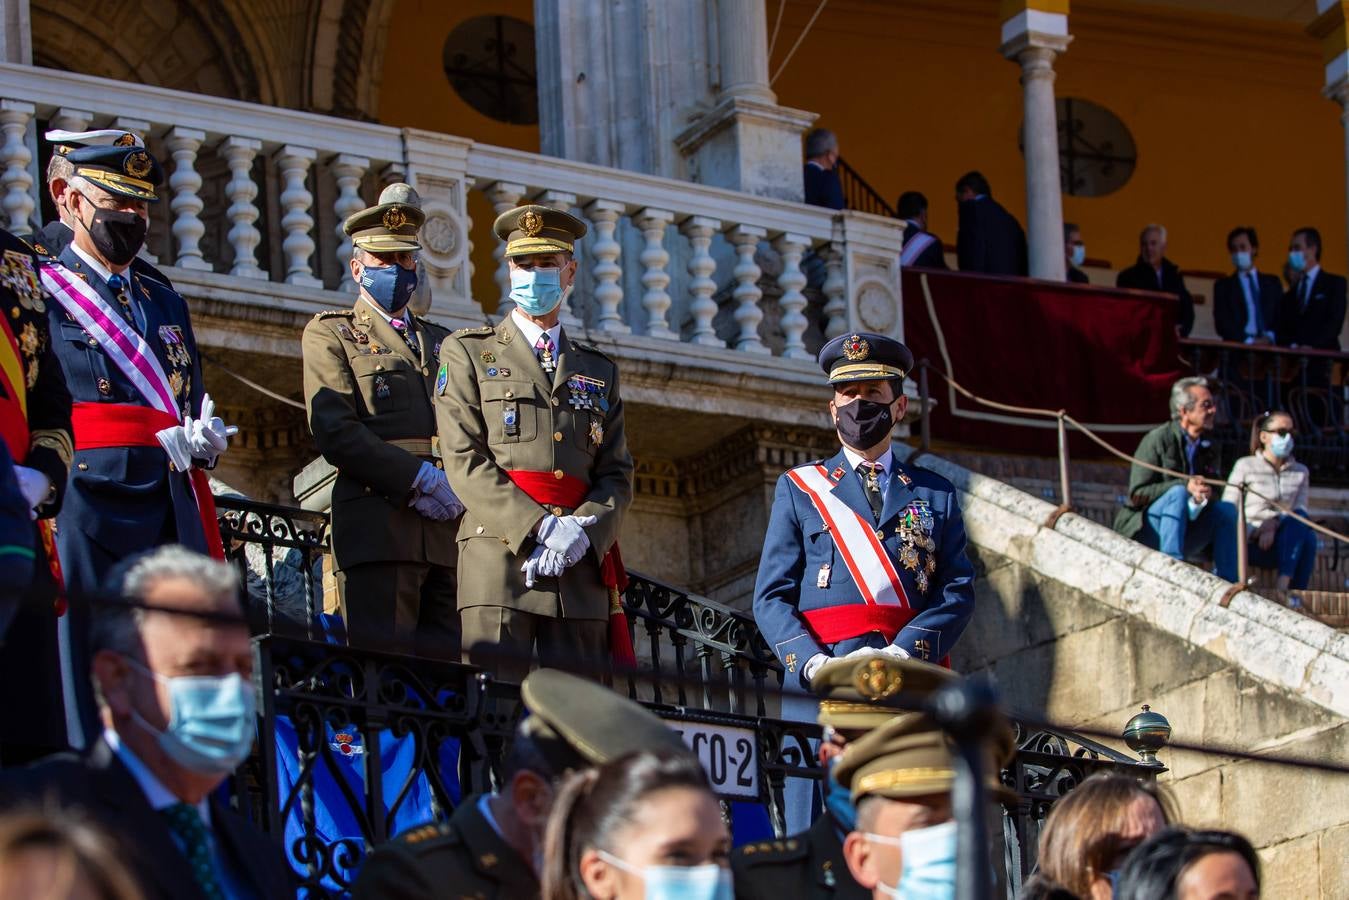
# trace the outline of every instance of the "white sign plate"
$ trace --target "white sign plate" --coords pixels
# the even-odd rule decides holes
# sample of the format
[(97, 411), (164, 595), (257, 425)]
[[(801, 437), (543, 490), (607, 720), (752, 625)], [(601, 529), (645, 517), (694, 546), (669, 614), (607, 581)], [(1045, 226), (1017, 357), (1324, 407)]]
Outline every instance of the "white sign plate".
[(723, 797), (756, 800), (760, 797), (756, 734), (753, 729), (674, 719), (666, 719), (667, 724), (677, 732), (698, 757), (708, 775), (714, 792)]

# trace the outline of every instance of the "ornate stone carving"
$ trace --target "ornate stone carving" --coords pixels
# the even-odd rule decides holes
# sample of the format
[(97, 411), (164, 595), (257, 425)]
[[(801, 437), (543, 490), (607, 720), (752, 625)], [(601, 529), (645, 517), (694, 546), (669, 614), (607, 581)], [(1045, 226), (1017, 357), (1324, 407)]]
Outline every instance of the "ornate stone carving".
[(890, 334), (898, 323), (898, 304), (893, 294), (881, 282), (873, 281), (862, 285), (859, 290), (857, 300), (857, 312), (859, 321), (863, 329), (883, 334)]
[(436, 255), (445, 257), (452, 256), (459, 243), (459, 236), (456, 224), (447, 213), (437, 212), (427, 217), (420, 232), (420, 241), (425, 249)]

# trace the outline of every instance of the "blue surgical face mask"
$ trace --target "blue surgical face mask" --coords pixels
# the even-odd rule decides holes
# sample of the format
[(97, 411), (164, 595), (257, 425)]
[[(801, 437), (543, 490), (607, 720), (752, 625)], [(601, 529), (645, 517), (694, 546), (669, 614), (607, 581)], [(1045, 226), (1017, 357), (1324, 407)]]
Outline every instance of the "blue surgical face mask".
[(406, 269), (399, 265), (392, 265), (375, 267), (362, 265), (360, 279), (360, 286), (381, 309), (391, 315), (405, 307), (417, 288), (418, 280), (416, 269)]
[(1297, 250), (1290, 250), (1288, 256), (1288, 265), (1292, 270), (1300, 272), (1305, 270), (1306, 266), (1305, 252)]
[(1269, 443), (1269, 448), (1271, 452), (1276, 458), (1285, 459), (1291, 455), (1294, 445), (1294, 438), (1292, 434), (1282, 435), (1275, 434), (1271, 439)]
[(856, 829), (856, 808), (852, 802), (849, 790), (841, 785), (835, 777), (835, 768), (841, 757), (836, 757), (829, 761), (825, 792), (825, 806), (846, 833)]
[(729, 869), (714, 863), (689, 867), (669, 866), (652, 866), (638, 867), (602, 850), (597, 850), (598, 855), (607, 862), (622, 870), (641, 878), (645, 889), (644, 900), (733, 900), (732, 876)]
[(165, 730), (156, 729), (133, 709), (132, 714), (140, 726), (155, 734), (160, 747), (174, 761), (190, 771), (209, 776), (228, 774), (238, 767), (248, 755), (254, 741), (256, 726), (256, 700), (252, 684), (236, 673), (224, 676), (181, 676), (167, 677), (154, 672), (135, 660), (127, 659), (132, 666), (153, 679), (168, 686), (170, 699), (170, 718)]
[(560, 282), (561, 269), (555, 267), (544, 267), (530, 270), (515, 268), (510, 269), (511, 285), (510, 298), (518, 305), (523, 312), (536, 317), (544, 316), (558, 307), (565, 295)]
[(898, 883), (894, 888), (879, 881), (876, 887), (887, 896), (909, 900), (954, 900), (956, 884), (956, 825), (954, 821), (935, 826), (905, 832), (898, 838), (866, 833), (865, 837), (871, 841), (900, 847), (902, 865)]
[(1071, 264), (1076, 267), (1082, 265), (1085, 260), (1085, 244), (1078, 244), (1073, 246), (1070, 257)]
[(1252, 265), (1251, 253), (1248, 251), (1234, 251), (1231, 256), (1234, 266), (1241, 271), (1246, 271), (1250, 269)]

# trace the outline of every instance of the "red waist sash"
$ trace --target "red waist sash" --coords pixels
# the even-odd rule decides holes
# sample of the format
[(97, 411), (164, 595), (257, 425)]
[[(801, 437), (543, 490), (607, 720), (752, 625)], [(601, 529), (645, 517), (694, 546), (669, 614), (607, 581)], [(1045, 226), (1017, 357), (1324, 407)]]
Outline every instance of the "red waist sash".
[(826, 644), (833, 644), (874, 631), (879, 631), (889, 643), (916, 614), (914, 610), (898, 606), (857, 603), (802, 611), (802, 615), (820, 642)]
[[(619, 545), (615, 542), (600, 560), (601, 581), (610, 592), (610, 646), (612, 659), (617, 666), (635, 669), (636, 660), (626, 617), (618, 598), (628, 585), (629, 580), (622, 562)], [(553, 471), (512, 470), (507, 472), (513, 483), (532, 499), (542, 505), (566, 507), (573, 510), (585, 502), (589, 489), (588, 483), (577, 477), (564, 474), (560, 478)]]
[[(76, 451), (122, 447), (161, 447), (155, 432), (180, 424), (174, 416), (147, 406), (78, 402), (73, 407), (74, 442)], [(207, 473), (193, 466), (187, 473), (194, 493), (208, 552), (214, 559), (225, 559), (216, 511)]]

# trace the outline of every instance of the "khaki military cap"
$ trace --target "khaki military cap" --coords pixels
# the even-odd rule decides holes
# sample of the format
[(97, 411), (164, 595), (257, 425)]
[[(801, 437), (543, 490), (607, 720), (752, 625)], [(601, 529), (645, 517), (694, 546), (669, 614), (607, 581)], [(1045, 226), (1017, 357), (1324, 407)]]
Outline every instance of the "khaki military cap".
[[(420, 250), (421, 246), (417, 240), (417, 234), (426, 217), (419, 206), (420, 198), (416, 198), (417, 203), (400, 200), (385, 202), (357, 212), (348, 217), (343, 225), (344, 232), (351, 237), (354, 245), (370, 253), (388, 253)], [(381, 196), (381, 200), (392, 191), (400, 185), (390, 185)], [(416, 197), (415, 191), (409, 186), (405, 186), (411, 197)]]
[(493, 228), (499, 238), (506, 242), (506, 256), (515, 256), (539, 253), (572, 252), (574, 243), (587, 233), (587, 225), (581, 220), (565, 212), (538, 205), (526, 205), (509, 210), (496, 218)]
[(521, 684), (521, 697), (530, 715), (521, 723), (521, 733), (533, 741), (558, 774), (568, 769), (598, 765), (638, 750), (670, 750), (688, 752), (679, 734), (667, 726), (663, 720), (642, 706), (597, 683), (558, 670), (538, 669), (527, 676)]
[(869, 730), (887, 722), (904, 711), (885, 706), (880, 703), (902, 692), (920, 697), (955, 681), (958, 677), (948, 669), (922, 661), (895, 658), (879, 653), (873, 655), (831, 660), (822, 664), (810, 683), (819, 700), (818, 724), (842, 730)]

